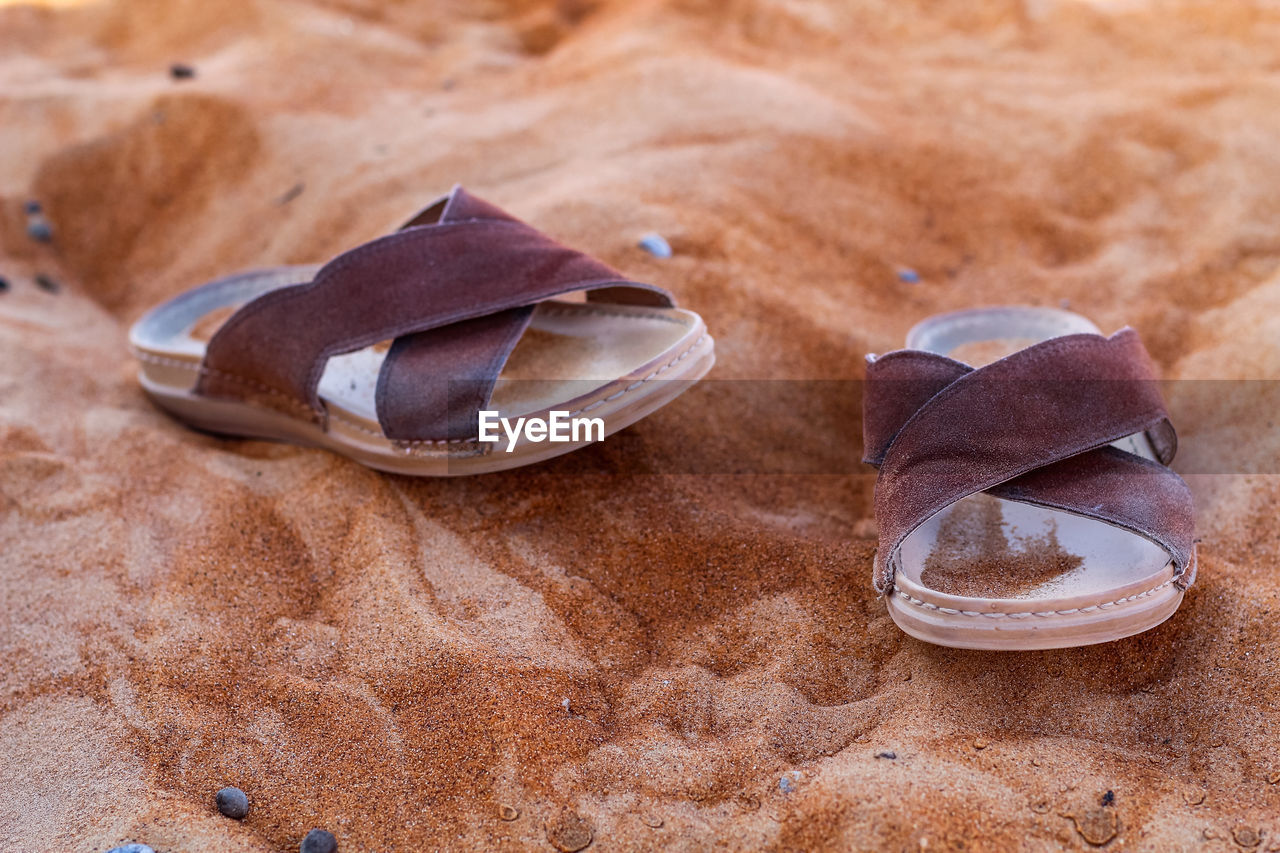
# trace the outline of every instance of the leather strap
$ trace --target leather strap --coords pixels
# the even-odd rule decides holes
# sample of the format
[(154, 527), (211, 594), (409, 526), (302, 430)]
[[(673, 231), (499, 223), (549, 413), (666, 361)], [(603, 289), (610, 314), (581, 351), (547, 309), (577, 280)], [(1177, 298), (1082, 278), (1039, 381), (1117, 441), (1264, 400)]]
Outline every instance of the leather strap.
[(880, 356), (868, 365), (864, 387), (863, 434), (864, 462), (878, 467), (883, 463), (885, 455), (898, 433), (911, 417), (932, 398), (961, 377), (973, 371), (972, 367), (944, 356), (918, 350), (900, 350)]
[(657, 287), (628, 281), (608, 266), (560, 244), (457, 187), (451, 195), (420, 212), (405, 228), (341, 254), (319, 270), (313, 281), (272, 291), (246, 304), (223, 325), (209, 342), (196, 392), (210, 397), (249, 399), (290, 410), (323, 424), (327, 415), (316, 390), (328, 358), (388, 340), (395, 340), (378, 380), (378, 418), (389, 438), (407, 441), (457, 438), (469, 416), (471, 425), (537, 302), (575, 291), (588, 291), (593, 301), (662, 306), (675, 304), (668, 293)]
[(1197, 560), (1194, 535), (1194, 505), (1190, 490), (1182, 479), (1166, 466), (1113, 447), (1107, 446), (1054, 463), (989, 489), (989, 493), (997, 497), (1066, 511), (1118, 526), (1150, 539), (1170, 553), (1176, 568), (1178, 585), (1186, 590), (1195, 580)]
[(1162, 545), (1173, 555), (1181, 583), (1194, 578), (1193, 513), (1189, 492), (1182, 480), (1162, 466), (1104, 445), (1145, 430), (1162, 462), (1172, 461), (1177, 441), (1161, 399), (1152, 364), (1136, 333), (1128, 328), (1109, 338), (1091, 334), (1069, 335), (1042, 342), (978, 369), (936, 354), (906, 350), (881, 357), (869, 366), (864, 395), (864, 443), (867, 462), (881, 466), (876, 489), (876, 510), (881, 539), (874, 579), (877, 590), (886, 591), (892, 586), (893, 562), (904, 538), (935, 513), (968, 495), (987, 490), (998, 496), (1062, 509), (1128, 528)]
[(390, 348), (380, 371), (376, 393), (376, 406), (384, 434), (395, 440), (460, 440), (477, 435), (479, 411), (487, 406), (503, 366), (531, 319), (535, 306), (525, 306), (398, 338)]

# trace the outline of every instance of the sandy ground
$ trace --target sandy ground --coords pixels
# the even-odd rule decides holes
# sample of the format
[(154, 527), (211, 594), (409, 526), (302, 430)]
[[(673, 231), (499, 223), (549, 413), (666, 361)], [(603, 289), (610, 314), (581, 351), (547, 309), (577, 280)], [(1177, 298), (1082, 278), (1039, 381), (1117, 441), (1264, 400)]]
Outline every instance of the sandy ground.
[[(1259, 379), (1280, 377), (1280, 15), (1274, 4), (751, 0), (315, 2), (152, 0), (31, 4), (0, 0), (0, 276), (0, 496), (0, 848), (89, 852), (134, 838), (161, 850), (291, 850), (313, 825), (332, 829), (344, 850), (572, 848), (591, 835), (594, 849), (973, 849), (1280, 850), (1280, 577), (1274, 430), (1259, 397), (1223, 383), (1178, 383), (1171, 392), (1201, 523), (1201, 580), (1174, 619), (1145, 635), (1099, 647), (1016, 655), (931, 648), (898, 632), (870, 587), (872, 472), (857, 465), (862, 354), (897, 347), (910, 324), (938, 310), (992, 303), (1069, 304), (1105, 327), (1137, 326), (1168, 378)], [(125, 330), (147, 306), (207, 278), (243, 267), (320, 260), (377, 234), (457, 182), (642, 279), (669, 287), (706, 318), (720, 345), (716, 381), (600, 447), (504, 476), (424, 482), (373, 473), (325, 452), (194, 434), (153, 409), (138, 389)], [(248, 791), (253, 811), (242, 824), (215, 814), (212, 793), (228, 783)], [(738, 379), (792, 379), (796, 405), (752, 401)], [(47, 247), (27, 239), (23, 201), (38, 197), (57, 232)], [(660, 262), (635, 247), (650, 230), (668, 237), (676, 257)], [(192, 64), (195, 79), (171, 79), (171, 62)]]

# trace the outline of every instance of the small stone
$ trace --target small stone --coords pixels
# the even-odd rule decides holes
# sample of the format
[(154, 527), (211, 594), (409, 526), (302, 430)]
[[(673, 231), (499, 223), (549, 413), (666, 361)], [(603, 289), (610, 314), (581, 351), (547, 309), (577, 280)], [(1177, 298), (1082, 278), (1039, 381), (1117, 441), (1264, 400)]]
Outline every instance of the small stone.
[(1115, 801), (1115, 796), (1114, 791), (1109, 789), (1101, 796), (1100, 804), (1105, 807), (1113, 805)]
[(1047, 800), (1041, 800), (1031, 804), (1030, 808), (1034, 813), (1043, 815), (1048, 813), (1050, 809), (1049, 804)]
[(1196, 806), (1204, 803), (1206, 799), (1206, 793), (1203, 791), (1199, 791), (1195, 792), (1188, 792), (1184, 793), (1184, 801), (1189, 805)]
[(237, 820), (241, 820), (248, 814), (249, 806), (248, 798), (241, 789), (234, 787), (225, 787), (217, 792), (215, 799), (216, 805), (220, 813), (225, 816)]
[(555, 819), (545, 825), (545, 831), (548, 842), (563, 853), (575, 853), (588, 847), (593, 842), (594, 830), (591, 824), (575, 812), (570, 810), (564, 810)]
[(276, 205), (284, 205), (301, 195), (305, 188), (305, 183), (299, 182), (294, 185), (288, 190), (276, 199)]
[(1035, 767), (1041, 767), (1042, 765), (1041, 761), (1037, 758), (1033, 758), (1030, 763)]
[(638, 246), (653, 256), (662, 259), (670, 259), (673, 255), (673, 251), (669, 243), (658, 233), (655, 232), (644, 235), (638, 242)]
[(646, 826), (652, 828), (661, 828), (664, 823), (663, 819), (655, 815), (646, 813), (641, 816), (641, 822)]
[(57, 293), (60, 288), (59, 284), (49, 276), (42, 274), (35, 275), (35, 283), (43, 290), (50, 293)]
[(911, 284), (919, 283), (921, 279), (919, 273), (912, 269), (906, 268), (908, 269), (903, 269), (898, 272), (898, 277), (901, 282)]
[(976, 750), (984, 750), (989, 745), (987, 740), (983, 738), (976, 738), (973, 743), (973, 748)]
[(500, 805), (499, 814), (501, 820), (510, 822), (519, 818), (520, 814), (519, 809), (509, 805)]
[(798, 775), (794, 772), (789, 772), (780, 778), (778, 784), (779, 790), (784, 794), (788, 794), (795, 790), (798, 784)]
[(111, 849), (106, 853), (156, 853), (150, 846), (141, 843), (131, 842)]
[(1260, 831), (1250, 827), (1238, 827), (1232, 831), (1232, 838), (1238, 845), (1244, 848), (1251, 848), (1259, 846), (1262, 840), (1262, 834)]
[[(1266, 776), (1267, 783), (1273, 785), (1280, 783), (1280, 771), (1273, 771)], [(1, 291), (4, 288), (0, 288)]]
[(894, 760), (897, 758), (896, 752), (892, 751), (883, 751), (876, 754), (875, 758), (879, 759), (883, 759)]
[(1074, 824), (1076, 830), (1090, 845), (1099, 846), (1109, 843), (1119, 832), (1119, 820), (1117, 814), (1114, 810), (1103, 808), (1094, 808), (1082, 815), (1069, 815)]
[(0, 293), (8, 291), (10, 287), (8, 280), (3, 277), (0, 277)]
[(196, 71), (194, 67), (190, 65), (182, 63), (175, 63), (170, 66), (170, 75), (172, 79), (179, 80), (193, 79), (196, 75)]
[(25, 202), (23, 208), (25, 213), (29, 216), (36, 215), (42, 212), (42, 206), (40, 202), (33, 199)]
[(51, 242), (53, 238), (53, 230), (50, 224), (45, 220), (40, 217), (29, 222), (26, 229), (28, 237), (36, 242), (45, 243)]
[(333, 834), (325, 830), (316, 828), (309, 831), (302, 841), (300, 848), (300, 853), (336, 853), (338, 847), (336, 839)]

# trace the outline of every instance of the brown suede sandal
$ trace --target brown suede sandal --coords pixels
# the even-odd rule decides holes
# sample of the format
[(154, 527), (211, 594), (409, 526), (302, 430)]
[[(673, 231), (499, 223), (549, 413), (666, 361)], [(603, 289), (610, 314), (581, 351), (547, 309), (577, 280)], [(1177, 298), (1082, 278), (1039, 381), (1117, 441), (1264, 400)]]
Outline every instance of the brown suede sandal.
[(874, 501), (880, 539), (874, 571), (875, 589), (885, 594), (893, 621), (914, 637), (945, 646), (984, 649), (1039, 649), (1102, 643), (1147, 630), (1173, 615), (1196, 574), (1193, 505), (1187, 485), (1167, 467), (1176, 449), (1176, 437), (1163, 404), (1151, 360), (1132, 328), (1106, 338), (1086, 319), (1070, 312), (1038, 308), (1003, 307), (938, 315), (912, 328), (904, 350), (869, 357), (864, 395), (864, 460), (879, 468)]
[[(393, 233), (346, 252), (322, 266), (288, 267), (240, 274), (195, 288), (151, 310), (131, 329), (130, 342), (141, 363), (140, 384), (162, 408), (203, 430), (327, 447), (376, 469), (414, 475), (461, 475), (511, 468), (562, 454), (626, 427), (667, 403), (707, 372), (714, 362), (713, 342), (698, 314), (675, 307), (671, 295), (659, 288), (629, 281), (609, 267), (550, 239), (458, 187)], [(562, 420), (561, 442), (533, 429), (505, 434), (490, 420), (495, 441), (480, 441), (482, 409), (515, 422)], [(602, 421), (572, 429), (567, 421), (577, 418)]]

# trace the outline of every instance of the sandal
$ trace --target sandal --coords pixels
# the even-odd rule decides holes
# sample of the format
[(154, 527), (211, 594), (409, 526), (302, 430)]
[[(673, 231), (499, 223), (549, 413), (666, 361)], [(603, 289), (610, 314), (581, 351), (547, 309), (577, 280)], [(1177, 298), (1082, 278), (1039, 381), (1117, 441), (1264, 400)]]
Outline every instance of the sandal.
[[(458, 187), (396, 231), (340, 255), (323, 266), (295, 266), (243, 273), (196, 287), (149, 311), (131, 330), (130, 343), (141, 363), (140, 384), (158, 405), (190, 425), (207, 431), (326, 447), (379, 470), (416, 475), (463, 475), (506, 469), (557, 456), (622, 429), (666, 404), (707, 372), (714, 362), (713, 342), (698, 314), (677, 308), (669, 292), (630, 281), (602, 263), (561, 245)], [(544, 429), (502, 434), (491, 415), (485, 442), (480, 440), (482, 409), (514, 422), (578, 417), (599, 421), (548, 440)], [(585, 291), (585, 301), (560, 298)]]
[(1107, 338), (1089, 320), (1070, 312), (1041, 308), (1003, 307), (942, 314), (918, 324), (908, 335), (906, 349), (868, 358), (864, 398), (864, 460), (878, 468), (874, 505), (880, 536), (874, 570), (874, 587), (886, 596), (890, 616), (907, 634), (938, 645), (980, 649), (1041, 649), (1102, 643), (1151, 629), (1173, 614), (1196, 575), (1193, 504), (1188, 486), (1167, 467), (1176, 450), (1176, 437), (1156, 384), (1154, 367), (1136, 332), (1128, 327)]

